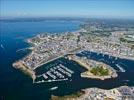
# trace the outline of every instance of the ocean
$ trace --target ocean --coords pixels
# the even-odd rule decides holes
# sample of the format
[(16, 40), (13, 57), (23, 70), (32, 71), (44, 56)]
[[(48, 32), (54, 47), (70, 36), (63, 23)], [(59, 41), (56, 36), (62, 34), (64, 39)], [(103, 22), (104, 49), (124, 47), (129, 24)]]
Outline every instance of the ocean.
[[(101, 88), (108, 89), (124, 85), (133, 86), (134, 86), (134, 76), (133, 78), (134, 70), (134, 61), (123, 59), (117, 59), (116, 61), (114, 57), (108, 58), (108, 55), (102, 56), (102, 54), (97, 55), (97, 54), (93, 52), (89, 54), (91, 58), (91, 59), (98, 60), (103, 59), (104, 62), (110, 65), (115, 68), (116, 68), (115, 64), (121, 62), (119, 63), (123, 63), (123, 68), (127, 71), (123, 73), (122, 72), (118, 72), (119, 76), (118, 78), (112, 79), (108, 79), (104, 81), (99, 81), (101, 80), (82, 78), (80, 77), (80, 73), (86, 70), (79, 65), (72, 61), (67, 61), (66, 59), (62, 58), (58, 59), (58, 61), (60, 61), (66, 64), (67, 65), (65, 66), (74, 71), (74, 75), (72, 76), (71, 80), (59, 82), (44, 83), (38, 84), (34, 84), (32, 83), (32, 79), (19, 70), (12, 67), (12, 63), (19, 59), (20, 59), (30, 52), (31, 51), (25, 50), (19, 50), (24, 48), (29, 47), (29, 44), (25, 42), (25, 40), (38, 34), (41, 33), (49, 32), (50, 34), (59, 33), (64, 34), (63, 32), (71, 31), (75, 31), (79, 29), (79, 25), (82, 23), (78, 21), (59, 21), (61, 20), (52, 21), (48, 20), (50, 21), (17, 21), (11, 22), (5, 21), (7, 22), (1, 21), (0, 24), (0, 45), (1, 43), (0, 52), (0, 99), (3, 100), (49, 100), (52, 94), (53, 95), (65, 95), (73, 93), (81, 89), (93, 87), (97, 87)], [(42, 66), (40, 68), (49, 66), (49, 64), (53, 64), (57, 62), (57, 61), (54, 61), (50, 63)], [(55, 86), (59, 88), (53, 91), (49, 89)], [(113, 61), (116, 63), (111, 63)]]

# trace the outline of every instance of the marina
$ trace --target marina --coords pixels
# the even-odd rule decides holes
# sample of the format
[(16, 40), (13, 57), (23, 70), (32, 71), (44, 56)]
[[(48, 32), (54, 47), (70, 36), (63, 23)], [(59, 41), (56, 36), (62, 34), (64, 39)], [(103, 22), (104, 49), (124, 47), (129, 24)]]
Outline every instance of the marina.
[(61, 64), (59, 64), (59, 65), (51, 67), (51, 68), (44, 73), (40, 75), (37, 75), (37, 78), (43, 77), (44, 78), (40, 81), (36, 81), (36, 82), (34, 80), (34, 83), (38, 83), (50, 82), (61, 81), (65, 81), (72, 77), (72, 73), (73, 75), (74, 73), (75, 72)]

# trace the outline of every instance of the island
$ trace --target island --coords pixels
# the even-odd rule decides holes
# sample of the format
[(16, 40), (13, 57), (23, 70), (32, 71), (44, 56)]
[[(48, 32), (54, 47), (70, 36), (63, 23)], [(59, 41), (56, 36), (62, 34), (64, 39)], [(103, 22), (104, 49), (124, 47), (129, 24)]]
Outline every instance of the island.
[(69, 55), (66, 57), (70, 60), (72, 60), (78, 63), (82, 66), (88, 70), (85, 72), (81, 73), (81, 77), (91, 78), (96, 79), (98, 79), (102, 80), (110, 78), (114, 78), (118, 76), (116, 72), (117, 71), (113, 69), (113, 68), (108, 65), (104, 64), (104, 63), (89, 59), (85, 57), (80, 57), (73, 54)]

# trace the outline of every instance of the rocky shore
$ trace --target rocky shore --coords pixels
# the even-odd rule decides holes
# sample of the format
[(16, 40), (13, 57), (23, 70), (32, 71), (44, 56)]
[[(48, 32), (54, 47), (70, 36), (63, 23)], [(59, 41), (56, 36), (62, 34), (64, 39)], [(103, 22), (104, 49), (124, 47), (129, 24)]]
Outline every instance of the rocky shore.
[(18, 61), (14, 63), (13, 62), (13, 67), (17, 69), (19, 69), (25, 73), (25, 74), (29, 76), (33, 79), (33, 83), (36, 78), (35, 72), (27, 67), (26, 65), (21, 62), (23, 61)]

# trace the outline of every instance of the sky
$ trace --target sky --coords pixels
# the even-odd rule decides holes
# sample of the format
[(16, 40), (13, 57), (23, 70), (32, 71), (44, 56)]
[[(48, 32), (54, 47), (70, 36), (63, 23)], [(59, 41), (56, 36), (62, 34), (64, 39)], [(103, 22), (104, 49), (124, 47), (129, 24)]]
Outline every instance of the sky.
[(134, 0), (0, 0), (0, 17), (98, 17), (115, 18), (134, 18)]

